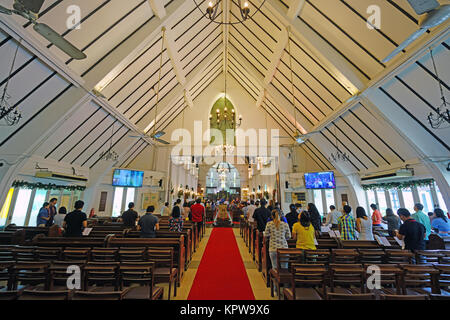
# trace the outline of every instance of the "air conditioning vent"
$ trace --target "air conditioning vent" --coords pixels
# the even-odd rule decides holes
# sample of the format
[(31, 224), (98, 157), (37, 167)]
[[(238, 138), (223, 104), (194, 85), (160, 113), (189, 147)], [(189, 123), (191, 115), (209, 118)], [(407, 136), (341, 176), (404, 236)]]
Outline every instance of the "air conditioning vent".
[(80, 176), (71, 175), (59, 173), (48, 171), (39, 171), (37, 172), (36, 172), (35, 176), (40, 178), (55, 179), (70, 181), (87, 182), (88, 180), (86, 177)]
[(361, 181), (365, 182), (372, 181), (381, 181), (397, 179), (402, 178), (408, 178), (413, 176), (414, 174), (413, 170), (408, 168), (409, 169), (402, 169), (385, 173), (383, 174), (373, 175), (369, 175), (361, 178)]

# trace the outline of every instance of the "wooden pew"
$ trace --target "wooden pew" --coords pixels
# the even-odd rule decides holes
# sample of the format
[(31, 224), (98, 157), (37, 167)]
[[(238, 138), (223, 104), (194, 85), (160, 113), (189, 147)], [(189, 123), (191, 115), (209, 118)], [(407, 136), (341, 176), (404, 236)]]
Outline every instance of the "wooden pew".
[(35, 236), (39, 234), (43, 234), (46, 236), (50, 235), (49, 234), (49, 227), (37, 227), (21, 226), (17, 226), (14, 224), (9, 224), (5, 229), (5, 231), (11, 231), (13, 232), (19, 230), (24, 230), (25, 232), (25, 240), (27, 241), (31, 241)]
[(263, 243), (263, 239), (264, 237), (263, 232), (259, 232), (259, 230), (256, 230), (255, 237), (255, 246), (254, 259), (258, 267), (258, 271), (260, 271), (261, 273), (262, 267), (262, 255)]
[(184, 235), (181, 235), (177, 238), (123, 238), (109, 237), (106, 241), (106, 247), (144, 247), (161, 248), (170, 247), (174, 249), (174, 264), (178, 271), (178, 284), (179, 284), (184, 274), (185, 256)]
[(105, 247), (108, 237), (104, 238), (84, 237), (46, 237), (42, 235), (37, 235), (32, 242), (33, 245), (41, 247), (60, 247), (64, 248), (69, 247), (86, 248), (101, 247)]
[(376, 249), (383, 248), (376, 242), (378, 241), (360, 240), (342, 240), (340, 239), (338, 240), (342, 249)]
[[(173, 232), (168, 229), (163, 229), (162, 230), (160, 226), (160, 230), (156, 231), (156, 238), (178, 238), (182, 235), (184, 236), (185, 254), (185, 262), (184, 267), (186, 271), (192, 257), (193, 244), (191, 238), (191, 229), (184, 230), (180, 232)], [(125, 238), (140, 238), (140, 231), (129, 231), (125, 236)]]
[[(191, 238), (193, 250), (194, 251), (196, 250), (198, 246), (201, 239), (200, 235), (197, 228), (197, 224), (190, 221), (185, 221), (184, 223), (183, 230), (191, 230)], [(162, 220), (164, 221), (160, 221), (160, 229), (168, 229), (169, 225), (168, 220), (166, 221)]]
[(4, 231), (0, 232), (0, 245), (20, 245), (25, 243), (25, 238), (26, 234), (25, 230), (21, 229), (17, 229), (19, 230), (11, 231)]

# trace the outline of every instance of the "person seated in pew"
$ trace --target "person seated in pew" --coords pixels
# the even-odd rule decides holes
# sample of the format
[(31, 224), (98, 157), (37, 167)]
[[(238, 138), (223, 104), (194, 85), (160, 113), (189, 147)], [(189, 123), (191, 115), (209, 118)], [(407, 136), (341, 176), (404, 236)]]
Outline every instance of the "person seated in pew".
[(50, 218), (49, 215), (49, 202), (44, 202), (44, 203), (37, 216), (36, 225), (39, 227), (45, 227)]
[(65, 230), (65, 237), (81, 237), (83, 231), (87, 226), (87, 214), (81, 211), (85, 203), (81, 200), (77, 200), (74, 206), (75, 210), (66, 215), (64, 219), (63, 227)]
[(413, 251), (418, 250), (425, 250), (426, 229), (424, 225), (416, 221), (411, 215), (408, 209), (401, 208), (397, 210), (397, 214), (398, 214), (403, 223), (398, 231), (396, 229), (396, 237), (401, 240), (404, 240), (405, 245), (405, 249)]
[(298, 215), (298, 222), (293, 225), (292, 233), (292, 237), (296, 242), (296, 248), (306, 250), (316, 250), (315, 239), (315, 230), (312, 224), (310, 214), (306, 211), (304, 211)]
[(159, 230), (159, 223), (158, 218), (153, 215), (155, 209), (153, 205), (149, 206), (148, 205), (145, 215), (139, 220), (137, 228), (141, 233), (140, 237), (143, 238), (156, 238), (156, 231)]
[(432, 228), (436, 230), (439, 235), (444, 236), (450, 235), (450, 224), (442, 209), (438, 208), (436, 208), (433, 214), (433, 218), (431, 224)]
[(171, 216), (169, 220), (169, 231), (177, 232), (181, 232), (183, 228), (184, 224), (184, 221), (181, 216), (180, 210), (178, 206), (174, 206), (173, 210), (172, 211)]

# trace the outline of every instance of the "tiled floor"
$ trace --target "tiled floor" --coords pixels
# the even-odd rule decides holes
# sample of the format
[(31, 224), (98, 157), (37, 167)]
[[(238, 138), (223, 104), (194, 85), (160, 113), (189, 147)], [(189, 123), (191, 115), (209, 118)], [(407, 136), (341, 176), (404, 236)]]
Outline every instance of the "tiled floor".
[[(266, 287), (265, 282), (260, 272), (258, 272), (257, 267), (251, 256), (248, 252), (248, 249), (245, 244), (239, 233), (239, 228), (234, 228), (233, 230), (236, 236), (236, 241), (242, 257), (253, 292), (255, 296), (256, 300), (271, 300), (276, 298), (270, 297), (270, 289)], [(187, 271), (186, 271), (177, 293), (177, 297), (172, 298), (176, 300), (186, 300), (188, 296), (196, 274), (199, 265), (211, 233), (213, 229), (211, 228), (206, 228), (206, 233), (199, 245), (199, 247), (195, 253)]]

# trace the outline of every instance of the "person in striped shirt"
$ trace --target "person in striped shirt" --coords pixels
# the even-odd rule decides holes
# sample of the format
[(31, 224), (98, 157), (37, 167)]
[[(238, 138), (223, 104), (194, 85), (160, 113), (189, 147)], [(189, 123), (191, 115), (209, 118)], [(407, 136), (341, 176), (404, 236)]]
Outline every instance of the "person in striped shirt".
[(353, 217), (351, 213), (352, 209), (349, 205), (345, 205), (343, 209), (344, 213), (338, 220), (338, 224), (342, 240), (357, 240), (355, 231), (356, 229), (356, 221), (354, 217)]

